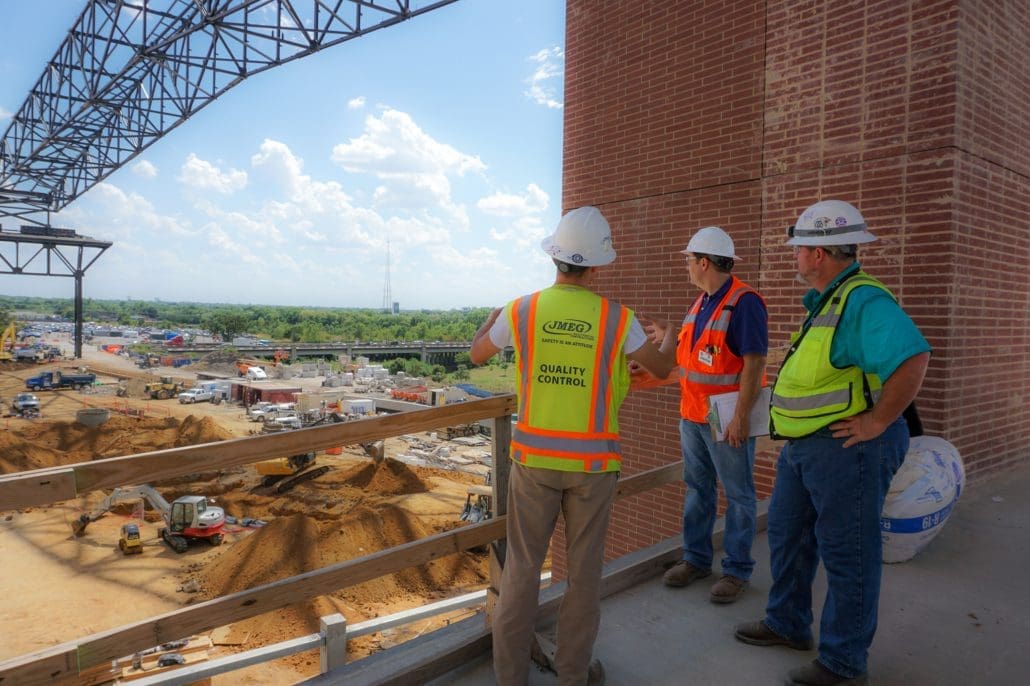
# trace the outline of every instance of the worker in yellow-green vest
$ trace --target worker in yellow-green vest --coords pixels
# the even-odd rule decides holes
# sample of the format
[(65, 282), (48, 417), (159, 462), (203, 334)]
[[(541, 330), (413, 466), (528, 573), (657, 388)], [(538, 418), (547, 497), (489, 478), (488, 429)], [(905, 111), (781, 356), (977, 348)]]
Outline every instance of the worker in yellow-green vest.
[(817, 660), (790, 672), (786, 683), (802, 686), (826, 686), (867, 683), (867, 657), (876, 629), (882, 558), (880, 517), (890, 483), (908, 451), (909, 431), (901, 415), (919, 391), (930, 358), (930, 346), (888, 288), (864, 272), (857, 261), (858, 245), (876, 241), (856, 207), (839, 200), (823, 200), (806, 209), (788, 231), (800, 278), (811, 287), (802, 299), (808, 314), (792, 341), (773, 388), (770, 412), (772, 435), (787, 441), (781, 450), (768, 515), (768, 535), (772, 581), (764, 619), (737, 626), (735, 636), (747, 644), (809, 650), (812, 645), (812, 584), (820, 560), (826, 570), (827, 590), (821, 618)]
[(590, 287), (599, 268), (615, 260), (609, 223), (597, 208), (588, 206), (569, 211), (541, 245), (557, 267), (554, 285), (496, 308), (475, 335), (469, 357), (474, 364), (483, 364), (504, 347), (514, 346), (517, 370), (518, 417), (511, 444), (512, 463), (507, 496), (507, 545), (496, 612), (492, 623), (494, 670), (500, 686), (522, 686), (527, 683), (534, 645), (541, 569), (559, 513), (564, 518), (568, 584), (558, 614), (556, 649), (552, 663), (561, 684), (603, 684), (604, 672), (599, 661), (590, 659), (600, 620), (600, 582), (606, 533), (620, 466), (618, 411), (629, 388), (628, 360), (633, 360), (661, 379), (675, 367), (674, 352), (662, 353), (648, 337), (630, 309), (593, 292)]

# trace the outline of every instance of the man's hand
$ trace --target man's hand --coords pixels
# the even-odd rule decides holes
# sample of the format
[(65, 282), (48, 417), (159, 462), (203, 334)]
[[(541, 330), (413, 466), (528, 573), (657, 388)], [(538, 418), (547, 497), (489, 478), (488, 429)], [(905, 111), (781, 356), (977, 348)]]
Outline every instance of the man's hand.
[(742, 416), (735, 416), (726, 427), (725, 438), (726, 442), (731, 446), (735, 448), (739, 448), (748, 440), (750, 431), (749, 422), (750, 418), (747, 414)]
[(876, 420), (872, 412), (866, 411), (830, 425), (833, 437), (846, 439), (842, 447), (847, 448), (860, 442), (873, 439), (880, 435), (887, 428), (887, 424), (882, 424)]
[(649, 338), (656, 346), (661, 347), (663, 341), (666, 335), (668, 328), (668, 323), (664, 320), (650, 318), (638, 315), (638, 319)]

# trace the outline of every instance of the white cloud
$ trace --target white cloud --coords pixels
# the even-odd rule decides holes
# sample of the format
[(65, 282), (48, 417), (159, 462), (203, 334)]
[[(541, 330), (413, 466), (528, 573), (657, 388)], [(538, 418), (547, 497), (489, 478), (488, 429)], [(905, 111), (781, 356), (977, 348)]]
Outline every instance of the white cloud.
[(526, 79), (528, 87), (524, 94), (538, 104), (555, 109), (561, 109), (563, 105), (562, 98), (564, 67), (564, 52), (558, 45), (548, 49), (542, 49), (528, 59), (537, 64), (531, 76)]
[(151, 179), (155, 178), (158, 172), (156, 167), (150, 162), (146, 160), (140, 160), (131, 167), (131, 171), (137, 175), (144, 178)]
[(348, 109), (353, 110), (362, 109), (366, 104), (366, 99), (363, 95), (352, 99), (348, 101), (347, 106)]
[(352, 174), (372, 175), (380, 182), (373, 193), (374, 206), (380, 211), (424, 214), (438, 211), (444, 214), (450, 227), (457, 230), (466, 230), (471, 225), (465, 208), (453, 200), (451, 179), (468, 175), (483, 176), (487, 167), (478, 156), (463, 153), (452, 146), (438, 141), (421, 129), (407, 113), (387, 108), (379, 118), (372, 114), (365, 119), (365, 131), (359, 136), (333, 147), (331, 159)]
[(13, 113), (8, 111), (0, 105), (0, 121), (4, 121), (13, 117)]
[(211, 190), (223, 194), (231, 194), (246, 187), (248, 179), (246, 171), (231, 169), (224, 172), (218, 167), (200, 158), (194, 153), (190, 153), (182, 166), (178, 180), (185, 185), (200, 190)]
[[(65, 214), (81, 227), (100, 227), (84, 234), (113, 239), (117, 248), (103, 259), (110, 288), (122, 288), (123, 283), (143, 284), (162, 273), (162, 293), (178, 293), (173, 297), (218, 302), (299, 302), (374, 307), (381, 303), (387, 239), (390, 243), (393, 296), (404, 305), (503, 301), (540, 284), (549, 275), (542, 254), (527, 267), (511, 260), (511, 254), (536, 255), (550, 196), (533, 183), (512, 194), (485, 190), (492, 182), (481, 159), (430, 137), (406, 114), (388, 110), (366, 119), (364, 129), (346, 144), (337, 147), (333, 159), (348, 171), (317, 178), (306, 172), (304, 160), (284, 142), (266, 138), (250, 157), (246, 172), (232, 168), (230, 163), (205, 161), (191, 153), (183, 165), (181, 180), (192, 188), (232, 190), (246, 186), (246, 194), (190, 193), (186, 205), (169, 205), (171, 214), (160, 214), (146, 198), (103, 182)], [(137, 175), (147, 169), (141, 160), (132, 167)]]
[(354, 173), (372, 173), (384, 177), (393, 175), (402, 176), (415, 176), (423, 174), (452, 174), (463, 175), (467, 172), (482, 173), (487, 168), (478, 156), (465, 154), (448, 145), (437, 141), (423, 131), (408, 114), (392, 109), (386, 109), (380, 118), (370, 115), (366, 120), (364, 134), (347, 142), (334, 146), (331, 159), (342, 166), (346, 171)]
[[(79, 215), (80, 220), (85, 222), (85, 233), (94, 237), (113, 238), (123, 241), (132, 241), (149, 242), (155, 237), (186, 237), (195, 235), (196, 231), (191, 227), (188, 221), (177, 217), (162, 214), (156, 210), (150, 201), (138, 193), (127, 193), (111, 183), (100, 182), (88, 194), (92, 202), (92, 210), (88, 216)], [(90, 227), (91, 222), (97, 224), (95, 228)], [(95, 220), (100, 216), (103, 220)]]
[(477, 208), (488, 215), (506, 217), (520, 216), (530, 213), (538, 213), (546, 210), (549, 204), (549, 195), (534, 183), (527, 186), (526, 193), (517, 195), (502, 193), (497, 193), (481, 198), (477, 203)]

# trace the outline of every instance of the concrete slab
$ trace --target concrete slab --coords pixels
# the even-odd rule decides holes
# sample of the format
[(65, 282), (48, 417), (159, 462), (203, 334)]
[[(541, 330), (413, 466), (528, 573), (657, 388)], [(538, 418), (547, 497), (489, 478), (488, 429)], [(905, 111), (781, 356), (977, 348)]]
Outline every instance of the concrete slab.
[[(885, 566), (878, 633), (870, 653), (870, 684), (920, 686), (1030, 683), (1030, 594), (1022, 587), (1030, 561), (1030, 468), (1029, 464), (968, 487), (939, 536), (925, 550), (908, 562)], [(750, 590), (734, 605), (718, 606), (708, 602), (708, 581), (683, 589), (667, 589), (657, 577), (606, 599), (595, 654), (604, 662), (609, 686), (630, 685), (718, 684), (724, 686), (780, 683), (787, 671), (814, 658), (816, 653), (744, 645), (731, 636), (736, 623), (762, 618), (770, 581), (767, 537), (762, 533), (756, 540), (754, 555), (758, 563)], [(494, 683), (489, 654), (431, 683), (438, 686), (476, 686)], [(558, 682), (554, 674), (531, 670), (530, 686), (549, 686)], [(814, 588), (817, 619), (826, 587), (821, 569)]]

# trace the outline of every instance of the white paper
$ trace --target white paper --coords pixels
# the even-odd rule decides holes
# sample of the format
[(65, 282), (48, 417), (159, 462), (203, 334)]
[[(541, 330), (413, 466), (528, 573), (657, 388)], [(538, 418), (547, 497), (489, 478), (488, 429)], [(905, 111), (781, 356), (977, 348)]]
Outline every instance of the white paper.
[[(725, 433), (727, 425), (732, 421), (740, 392), (733, 391), (726, 393), (709, 396), (709, 414), (708, 418), (715, 441), (725, 441)], [(769, 431), (769, 411), (771, 396), (771, 388), (767, 386), (761, 388), (750, 413), (749, 430), (749, 437), (768, 435)]]

